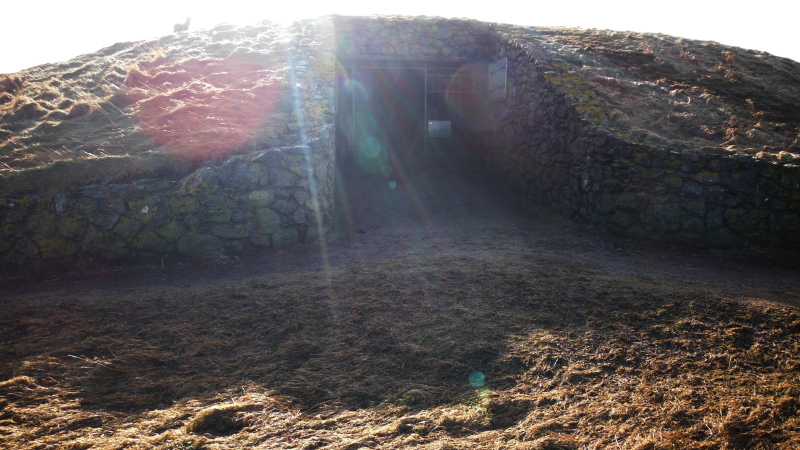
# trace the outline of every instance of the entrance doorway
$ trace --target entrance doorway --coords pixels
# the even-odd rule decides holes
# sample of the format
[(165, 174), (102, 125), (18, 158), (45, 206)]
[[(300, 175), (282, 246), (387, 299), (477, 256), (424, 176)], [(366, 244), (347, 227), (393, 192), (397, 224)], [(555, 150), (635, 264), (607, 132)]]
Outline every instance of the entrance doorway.
[(377, 174), (400, 182), (425, 166), (458, 163), (475, 158), (479, 150), (481, 116), (483, 96), (480, 87), (485, 85), (485, 65), (460, 62), (420, 61), (340, 61), (337, 77), (337, 156), (340, 166), (351, 173)]

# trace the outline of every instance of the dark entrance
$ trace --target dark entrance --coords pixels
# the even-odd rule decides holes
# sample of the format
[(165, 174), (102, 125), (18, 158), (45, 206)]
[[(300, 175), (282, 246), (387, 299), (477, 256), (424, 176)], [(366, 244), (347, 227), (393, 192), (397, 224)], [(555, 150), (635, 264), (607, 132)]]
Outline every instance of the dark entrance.
[(386, 178), (401, 181), (421, 168), (433, 165), (461, 163), (475, 159), (478, 147), (483, 95), (479, 87), (485, 85), (485, 65), (460, 62), (420, 61), (340, 61), (337, 77), (337, 158), (341, 167), (349, 172), (378, 174)]

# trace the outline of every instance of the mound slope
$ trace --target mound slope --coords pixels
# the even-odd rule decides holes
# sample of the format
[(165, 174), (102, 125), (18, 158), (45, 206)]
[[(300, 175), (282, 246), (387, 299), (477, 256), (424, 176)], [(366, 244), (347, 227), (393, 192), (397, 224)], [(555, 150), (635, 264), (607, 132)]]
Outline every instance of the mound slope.
[[(212, 30), (177, 34), (150, 41), (122, 43), (61, 63), (45, 65), (0, 77), (0, 193), (53, 193), (70, 186), (157, 176), (172, 177), (186, 173), (200, 163), (234, 153), (281, 144), (296, 132), (290, 95), (291, 81), (287, 60), (298, 47), (318, 45), (320, 37), (313, 27), (297, 24), (290, 28), (266, 23), (247, 27), (220, 26)], [(560, 71), (580, 80), (581, 89), (574, 89), (574, 80), (565, 80), (564, 89), (584, 117), (611, 133), (680, 150), (690, 148), (723, 153), (745, 153), (782, 163), (797, 163), (800, 130), (800, 67), (797, 62), (760, 52), (662, 35), (598, 30), (497, 25), (492, 28), (506, 39), (530, 43), (541, 49), (540, 56)], [(559, 83), (559, 75), (547, 79)]]

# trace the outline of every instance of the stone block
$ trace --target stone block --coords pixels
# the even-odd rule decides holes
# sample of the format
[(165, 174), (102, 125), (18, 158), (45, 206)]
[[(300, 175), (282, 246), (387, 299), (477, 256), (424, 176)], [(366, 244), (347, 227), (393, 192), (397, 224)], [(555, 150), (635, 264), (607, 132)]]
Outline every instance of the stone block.
[(702, 233), (706, 230), (705, 225), (705, 221), (703, 218), (695, 217), (686, 217), (681, 227), (681, 231), (696, 234)]
[(194, 195), (202, 193), (206, 193), (216, 188), (218, 184), (216, 169), (208, 167), (200, 169), (180, 180), (179, 185), (180, 187), (177, 192), (178, 195)]
[(113, 197), (111, 189), (103, 185), (98, 184), (94, 184), (84, 188), (80, 190), (80, 196), (95, 199), (107, 199)]
[(732, 171), (733, 170), (739, 168), (738, 163), (733, 159), (729, 157), (721, 155), (712, 155), (706, 162), (706, 168), (714, 172)]
[(706, 213), (706, 221), (705, 225), (707, 230), (716, 230), (724, 226), (724, 211), (716, 209), (715, 210), (711, 210)]
[(645, 223), (657, 231), (666, 232), (671, 232), (678, 231), (684, 222), (685, 216), (675, 205), (667, 203), (668, 204), (652, 204), (645, 210)]
[(137, 197), (139, 193), (135, 185), (131, 184), (113, 184), (108, 186), (114, 194), (118, 197), (124, 199), (131, 199)]
[(747, 235), (751, 235), (760, 230), (767, 230), (769, 227), (768, 219), (770, 214), (765, 209), (759, 208), (728, 208), (724, 215), (726, 224), (733, 230)]
[(159, 227), (155, 230), (157, 235), (164, 239), (167, 243), (176, 243), (186, 232), (186, 228), (174, 218), (165, 222)]
[(263, 169), (259, 164), (251, 163), (246, 163), (243, 159), (239, 159), (234, 162), (227, 163), (220, 167), (218, 171), (218, 179), (220, 184), (225, 187), (230, 187), (236, 190), (243, 191), (249, 190), (258, 186), (262, 176)]
[(743, 201), (741, 197), (730, 193), (725, 188), (718, 187), (708, 189), (706, 198), (708, 202), (713, 204), (734, 207), (741, 205)]
[(248, 237), (252, 234), (253, 230), (252, 224), (226, 223), (222, 223), (218, 224), (214, 224), (210, 226), (210, 233), (214, 236), (229, 239), (239, 239)]
[(683, 178), (679, 174), (673, 173), (669, 173), (664, 178), (664, 185), (669, 188), (676, 189), (681, 188), (684, 184)]
[(273, 233), (271, 237), (271, 241), (274, 248), (279, 249), (286, 248), (299, 242), (299, 236), (297, 230), (293, 228), (281, 228)]
[(81, 252), (92, 254), (111, 261), (115, 261), (122, 257), (127, 253), (126, 246), (129, 243), (123, 238), (117, 234), (106, 230), (98, 230), (93, 227), (89, 227), (86, 232), (80, 245)]
[(297, 181), (298, 177), (294, 174), (288, 171), (280, 169), (271, 169), (269, 172), (270, 183), (278, 187), (283, 188), (291, 187), (295, 185)]
[(702, 185), (693, 181), (688, 181), (678, 189), (677, 194), (683, 197), (687, 197), (694, 198), (700, 197), (703, 193), (704, 189)]
[(141, 228), (141, 223), (127, 216), (121, 216), (116, 224), (113, 229), (114, 232), (128, 239), (132, 239)]
[(760, 193), (757, 179), (753, 173), (746, 171), (738, 170), (740, 171), (729, 171), (721, 173), (720, 176), (719, 184), (725, 187), (731, 192), (736, 193), (755, 195)]
[(73, 202), (71, 198), (66, 194), (57, 194), (53, 199), (53, 210), (57, 215), (61, 215), (69, 211)]
[(202, 205), (202, 210), (201, 219), (206, 222), (213, 223), (223, 223), (231, 221), (233, 213), (233, 205), (230, 198), (222, 194), (215, 194), (210, 196), (204, 205)]
[(253, 215), (254, 219), (255, 231), (264, 236), (274, 233), (281, 226), (282, 218), (277, 212), (269, 208), (264, 207), (255, 210)]
[(800, 233), (800, 214), (782, 213), (775, 213), (770, 215), (770, 231), (775, 232), (785, 232)]
[(648, 195), (641, 193), (635, 194), (624, 194), (617, 196), (615, 202), (617, 208), (627, 211), (639, 212), (645, 209), (650, 202), (650, 198)]
[(94, 213), (97, 208), (98, 202), (97, 200), (85, 197), (81, 197), (75, 201), (71, 211), (72, 214), (78, 217), (87, 217), (91, 214)]
[(707, 171), (701, 171), (696, 173), (693, 177), (696, 181), (704, 185), (714, 185), (718, 183), (720, 179), (720, 174), (715, 172)]
[(31, 237), (32, 240), (38, 248), (41, 259), (45, 261), (49, 261), (63, 258), (72, 255), (77, 252), (78, 248), (77, 243), (69, 239), (64, 238), (63, 236), (45, 235), (36, 234)]
[(687, 201), (681, 204), (681, 209), (694, 215), (703, 217), (706, 213), (706, 202), (702, 199), (696, 199)]
[(626, 229), (630, 227), (635, 223), (635, 219), (633, 215), (627, 212), (617, 210), (614, 214), (612, 218), (612, 222), (616, 225), (621, 228)]
[(120, 217), (120, 215), (110, 210), (106, 209), (101, 209), (96, 211), (88, 216), (88, 221), (94, 225), (101, 230), (111, 230), (117, 223)]

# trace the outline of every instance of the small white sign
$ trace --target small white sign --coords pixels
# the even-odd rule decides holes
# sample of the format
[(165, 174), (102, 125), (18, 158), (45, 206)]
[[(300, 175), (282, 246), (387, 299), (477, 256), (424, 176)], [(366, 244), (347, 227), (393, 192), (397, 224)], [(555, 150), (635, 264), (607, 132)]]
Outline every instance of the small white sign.
[(452, 136), (452, 121), (435, 121), (431, 120), (433, 121), (428, 121), (428, 137), (433, 138), (448, 138)]

